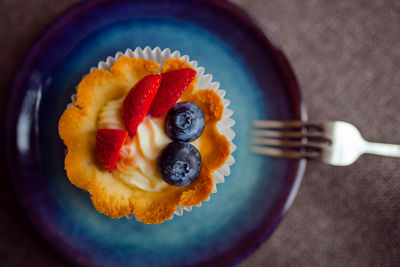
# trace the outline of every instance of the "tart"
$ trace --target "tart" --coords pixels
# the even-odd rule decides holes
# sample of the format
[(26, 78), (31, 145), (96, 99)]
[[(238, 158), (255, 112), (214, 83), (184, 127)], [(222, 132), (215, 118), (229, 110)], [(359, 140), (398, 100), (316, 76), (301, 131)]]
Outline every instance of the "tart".
[[(207, 200), (215, 187), (213, 175), (218, 175), (218, 169), (223, 168), (222, 172), (226, 174), (226, 162), (233, 163), (231, 152), (233, 135), (227, 137), (218, 130), (218, 124), (226, 114), (222, 99), (214, 89), (196, 89), (197, 76), (189, 83), (176, 102), (189, 102), (199, 106), (204, 115), (205, 123), (200, 137), (188, 143), (200, 152), (202, 165), (197, 177), (192, 183), (181, 186), (170, 185), (161, 175), (157, 165), (157, 160), (164, 147), (174, 141), (165, 133), (166, 114), (151, 115), (152, 111), (164, 103), (154, 102), (138, 124), (133, 132), (124, 112), (128, 96), (146, 77), (157, 76), (183, 69), (194, 69), (187, 60), (179, 58), (169, 58), (160, 62), (144, 58), (121, 56), (112, 64), (109, 70), (96, 69), (84, 76), (77, 88), (76, 99), (64, 112), (59, 121), (59, 134), (67, 149), (65, 160), (65, 168), (67, 176), (71, 183), (89, 193), (94, 206), (98, 211), (112, 218), (119, 218), (129, 215), (135, 216), (137, 220), (149, 224), (161, 223), (172, 217), (179, 207), (189, 207), (198, 205)], [(117, 139), (120, 145), (113, 153), (118, 155), (115, 165), (107, 167), (101, 159), (99, 148), (99, 132), (111, 130), (119, 134)]]

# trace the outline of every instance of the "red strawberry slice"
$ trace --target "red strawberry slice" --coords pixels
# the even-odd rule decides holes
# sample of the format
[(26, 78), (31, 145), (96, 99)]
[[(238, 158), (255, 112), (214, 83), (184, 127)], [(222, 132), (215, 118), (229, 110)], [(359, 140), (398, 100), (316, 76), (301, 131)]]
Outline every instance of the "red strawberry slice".
[(143, 78), (133, 87), (124, 100), (122, 109), (121, 114), (126, 128), (132, 137), (136, 134), (137, 128), (147, 114), (153, 100), (156, 94), (161, 82), (161, 75), (148, 75)]
[(111, 172), (116, 166), (119, 156), (120, 152), (129, 132), (124, 130), (114, 129), (98, 129), (96, 137), (96, 150), (97, 156), (100, 162), (105, 169)]
[(149, 114), (154, 117), (160, 117), (167, 113), (169, 109), (173, 106), (196, 76), (196, 71), (190, 68), (181, 69), (172, 71), (161, 74), (162, 78), (161, 84), (154, 99), (150, 109)]

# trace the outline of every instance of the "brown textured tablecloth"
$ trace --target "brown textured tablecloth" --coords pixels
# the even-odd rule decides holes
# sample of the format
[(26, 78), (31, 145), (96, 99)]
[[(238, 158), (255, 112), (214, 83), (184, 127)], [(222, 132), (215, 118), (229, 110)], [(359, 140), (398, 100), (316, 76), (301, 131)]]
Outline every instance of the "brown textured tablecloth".
[[(303, 95), (311, 120), (343, 120), (355, 124), (368, 140), (400, 143), (400, 0), (377, 0), (373, 1), (353, 0), (348, 1), (316, 0), (303, 1), (297, 0), (232, 0), (247, 11), (263, 28), (270, 31), (279, 40), (293, 67), (303, 88)], [(367, 155), (349, 167), (331, 167), (318, 162), (310, 162), (297, 197), (292, 207), (270, 239), (248, 258), (238, 265), (242, 267), (253, 266), (400, 266), (400, 160)], [(0, 86), (1, 107), (15, 70), (32, 43), (51, 22), (77, 1), (59, 0), (37, 0), (33, 1), (15, 0), (0, 0)], [(0, 183), (0, 266), (68, 266), (33, 230), (16, 205), (16, 201), (2, 172)]]

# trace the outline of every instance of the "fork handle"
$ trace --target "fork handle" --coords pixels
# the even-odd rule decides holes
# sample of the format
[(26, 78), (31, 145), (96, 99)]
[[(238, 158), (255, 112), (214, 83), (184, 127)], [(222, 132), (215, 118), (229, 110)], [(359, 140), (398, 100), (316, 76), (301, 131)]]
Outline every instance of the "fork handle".
[(365, 153), (392, 157), (400, 157), (400, 145), (381, 143), (366, 142), (366, 149)]

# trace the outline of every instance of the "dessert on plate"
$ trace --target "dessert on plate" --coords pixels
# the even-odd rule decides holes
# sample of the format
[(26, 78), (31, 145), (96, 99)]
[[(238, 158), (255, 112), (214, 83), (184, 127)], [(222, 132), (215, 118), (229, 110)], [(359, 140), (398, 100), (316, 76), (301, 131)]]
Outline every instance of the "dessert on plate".
[(230, 127), (235, 123), (230, 117), (233, 112), (225, 107), (230, 104), (224, 97), (225, 91), (218, 89), (219, 84), (211, 81), (211, 75), (204, 75), (204, 68), (197, 68), (197, 62), (189, 60), (187, 56), (180, 57), (179, 52), (172, 53), (167, 49), (162, 51), (158, 48), (151, 50), (148, 46), (143, 50), (138, 48), (133, 51), (129, 49), (123, 54), (118, 52), (115, 58), (108, 57), (107, 62), (102, 62), (80, 81), (73, 103), (68, 106), (59, 120), (59, 134), (67, 148), (65, 160), (65, 169), (70, 182), (89, 193), (94, 206), (98, 211), (112, 218), (120, 218), (132, 214), (138, 220), (148, 224), (156, 224), (164, 222), (175, 214), (182, 215), (183, 210), (188, 210), (208, 199), (211, 193), (216, 191), (215, 183), (224, 182), (224, 175), (228, 175), (230, 171), (229, 166), (235, 162), (231, 154), (235, 148), (232, 142), (234, 133)]

